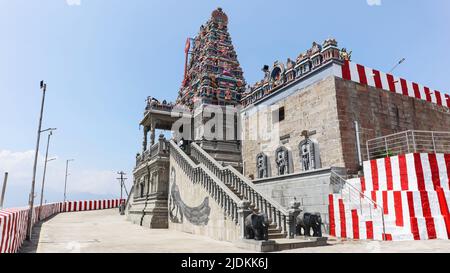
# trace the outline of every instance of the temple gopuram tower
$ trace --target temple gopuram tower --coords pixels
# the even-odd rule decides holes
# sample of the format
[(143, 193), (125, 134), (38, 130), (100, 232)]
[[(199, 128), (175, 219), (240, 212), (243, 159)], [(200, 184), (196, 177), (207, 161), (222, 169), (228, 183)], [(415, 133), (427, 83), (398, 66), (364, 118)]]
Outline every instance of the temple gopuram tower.
[(191, 139), (196, 142), (215, 159), (225, 165), (230, 165), (242, 170), (241, 147), (239, 139), (239, 113), (238, 109), (246, 84), (228, 29), (228, 17), (220, 7), (212, 12), (211, 17), (206, 24), (201, 26), (198, 34), (195, 38), (187, 40), (185, 51), (186, 55), (186, 61), (184, 77), (176, 104), (192, 110), (192, 118)]
[(180, 89), (177, 104), (181, 104), (192, 108), (195, 103), (219, 105), (235, 105), (239, 104), (246, 85), (242, 70), (237, 59), (237, 55), (232, 42), (228, 29), (228, 16), (219, 8), (213, 12), (211, 19), (204, 25), (201, 26), (199, 34), (193, 39), (188, 39), (186, 46), (186, 63), (184, 80)]

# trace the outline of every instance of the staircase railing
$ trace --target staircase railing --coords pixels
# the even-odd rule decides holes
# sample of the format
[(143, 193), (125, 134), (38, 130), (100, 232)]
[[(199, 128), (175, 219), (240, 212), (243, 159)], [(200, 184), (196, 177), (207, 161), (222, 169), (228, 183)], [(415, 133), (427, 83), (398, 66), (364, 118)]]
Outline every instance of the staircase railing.
[[(385, 237), (386, 231), (384, 213), (384, 208), (371, 198), (367, 196), (360, 190), (334, 171), (332, 169), (331, 173), (330, 182), (333, 187), (338, 190), (341, 195), (342, 199), (346, 198), (350, 203), (357, 204), (359, 203), (361, 213), (363, 213), (364, 209), (366, 203), (369, 207), (370, 218), (373, 219), (374, 215), (373, 211), (380, 211), (383, 228), (383, 240)], [(347, 192), (344, 192), (344, 188), (347, 189)], [(347, 185), (347, 188), (343, 187)]]
[(170, 154), (193, 183), (200, 183), (210, 195), (233, 221), (237, 224), (239, 223), (239, 219), (238, 210), (241, 204), (241, 199), (226, 186), (223, 182), (219, 180), (202, 164), (195, 164), (192, 159), (171, 140), (170, 143)]
[(234, 168), (230, 166), (225, 167), (221, 165), (197, 144), (192, 142), (191, 147), (191, 156), (193, 157), (199, 162), (205, 165), (212, 173), (222, 181), (236, 190), (238, 194), (242, 196), (246, 200), (254, 204), (256, 209), (267, 214), (272, 223), (276, 224), (279, 230), (286, 235), (292, 237), (295, 227), (292, 223), (295, 223), (295, 219), (291, 219), (294, 217), (289, 211), (274, 200), (264, 194), (256, 188), (254, 184)]

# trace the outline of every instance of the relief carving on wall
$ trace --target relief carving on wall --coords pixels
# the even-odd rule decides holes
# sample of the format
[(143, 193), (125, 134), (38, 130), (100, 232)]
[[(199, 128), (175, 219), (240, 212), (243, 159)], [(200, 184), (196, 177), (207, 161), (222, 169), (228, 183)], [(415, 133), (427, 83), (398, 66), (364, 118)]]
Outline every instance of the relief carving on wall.
[(276, 162), (278, 173), (278, 175), (284, 175), (289, 174), (289, 151), (284, 147), (282, 146), (277, 149), (275, 154), (276, 158)]
[(263, 153), (259, 153), (257, 157), (257, 169), (258, 177), (259, 179), (268, 177), (268, 160), (267, 156)]
[(301, 133), (305, 138), (304, 140), (300, 142), (299, 147), (301, 164), (303, 171), (308, 171), (317, 169), (321, 167), (320, 160), (318, 143), (309, 137), (317, 133), (315, 131), (311, 132), (307, 131), (305, 131)]
[(169, 216), (170, 220), (174, 223), (183, 223), (185, 218), (194, 225), (200, 226), (204, 226), (208, 224), (211, 210), (208, 197), (205, 198), (202, 204), (196, 207), (190, 207), (185, 204), (182, 200), (180, 192), (178, 187), (176, 184), (176, 172), (174, 168), (172, 168), (170, 178), (171, 186), (172, 184), (169, 199), (169, 209), (170, 207)]

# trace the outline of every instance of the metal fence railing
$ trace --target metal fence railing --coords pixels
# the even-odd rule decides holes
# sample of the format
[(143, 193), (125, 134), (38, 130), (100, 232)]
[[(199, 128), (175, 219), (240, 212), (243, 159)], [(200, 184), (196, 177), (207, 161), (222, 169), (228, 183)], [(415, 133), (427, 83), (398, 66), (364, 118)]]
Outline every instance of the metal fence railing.
[(369, 160), (393, 156), (410, 153), (450, 153), (450, 132), (417, 131), (407, 131), (373, 139), (367, 141), (366, 146), (367, 154)]

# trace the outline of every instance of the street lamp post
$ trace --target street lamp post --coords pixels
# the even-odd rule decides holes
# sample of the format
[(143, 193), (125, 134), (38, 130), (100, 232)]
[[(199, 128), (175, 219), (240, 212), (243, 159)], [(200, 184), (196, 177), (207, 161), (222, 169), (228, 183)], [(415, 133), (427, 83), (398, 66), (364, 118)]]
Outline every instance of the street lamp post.
[(41, 189), (40, 204), (38, 216), (38, 219), (41, 220), (41, 210), (43, 203), (44, 190), (46, 174), (47, 164), (49, 162), (54, 160), (56, 159), (52, 159), (48, 160), (48, 153), (49, 149), (50, 139), (54, 130), (56, 130), (56, 128), (51, 128), (44, 131), (49, 131), (47, 145), (45, 159), (43, 176)]
[(66, 163), (65, 181), (64, 190), (64, 202), (65, 204), (66, 200), (67, 184), (68, 170), (68, 165), (70, 161), (74, 161), (74, 159), (69, 159), (71, 160), (67, 160)]
[(33, 219), (34, 196), (35, 188), (35, 181), (36, 175), (37, 163), (39, 148), (40, 139), (42, 123), (44, 107), (45, 100), (46, 88), (47, 87), (43, 80), (40, 83), (40, 88), (42, 91), (42, 99), (40, 113), (38, 129), (37, 136), (37, 141), (36, 145), (34, 163), (33, 168), (33, 172), (31, 189), (29, 199), (29, 210), (27, 222), (27, 233), (26, 238), (27, 240), (31, 240), (32, 229), (33, 223), (32, 219)]

